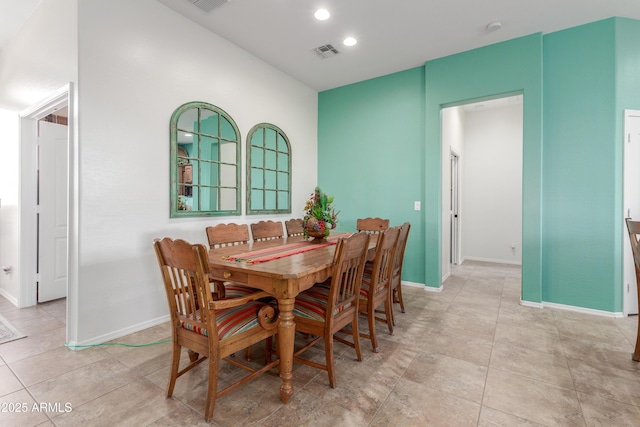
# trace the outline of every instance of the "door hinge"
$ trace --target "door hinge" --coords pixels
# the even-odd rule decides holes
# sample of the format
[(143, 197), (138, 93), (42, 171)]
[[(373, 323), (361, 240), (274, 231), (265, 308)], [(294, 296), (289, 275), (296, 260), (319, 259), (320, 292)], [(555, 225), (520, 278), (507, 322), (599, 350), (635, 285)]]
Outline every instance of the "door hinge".
[(41, 279), (41, 275), (38, 273), (37, 272), (34, 276), (34, 281), (37, 283), (39, 283)]

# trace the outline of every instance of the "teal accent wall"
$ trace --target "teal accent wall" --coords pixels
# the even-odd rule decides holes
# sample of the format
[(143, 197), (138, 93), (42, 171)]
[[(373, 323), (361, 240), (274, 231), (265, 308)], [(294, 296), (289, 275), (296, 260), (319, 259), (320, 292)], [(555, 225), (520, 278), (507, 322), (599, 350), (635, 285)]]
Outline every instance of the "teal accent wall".
[[(622, 142), (616, 146), (616, 188), (621, 190), (615, 194), (620, 196), (616, 201), (616, 217), (623, 219), (626, 215), (623, 203), (623, 184), (624, 124), (622, 119), (625, 109), (640, 110), (640, 50), (637, 45), (640, 38), (640, 21), (623, 18), (616, 18), (615, 37), (616, 63), (616, 101), (615, 105), (616, 125), (616, 132), (615, 141)], [(626, 226), (622, 220), (615, 223), (615, 235), (620, 237), (620, 242), (615, 246), (619, 248), (630, 243), (622, 237), (626, 232)], [(624, 260), (619, 261), (621, 271)], [(620, 253), (620, 258), (624, 255), (621, 248)], [(623, 274), (620, 272), (616, 279)], [(621, 277), (617, 283), (622, 282)]]
[(443, 106), (451, 106), (485, 98), (497, 97), (515, 93), (523, 93), (523, 112), (524, 116), (523, 135), (523, 205), (522, 273), (523, 277), (522, 297), (526, 301), (541, 302), (541, 181), (542, 137), (542, 34), (535, 34), (505, 42), (427, 62), (425, 66), (426, 112), (426, 148), (425, 163), (426, 185), (425, 202), (426, 286), (439, 287), (441, 280), (441, 157), (441, 110)]
[[(523, 164), (523, 198), (522, 299), (531, 302), (548, 302), (612, 312), (622, 312), (622, 280), (623, 210), (622, 203), (623, 109), (640, 109), (640, 21), (623, 18), (613, 18), (545, 35), (536, 34), (427, 62), (425, 66), (319, 93), (319, 184), (325, 191), (336, 195), (336, 204), (342, 211), (340, 228), (354, 229), (357, 216), (387, 216), (395, 223), (411, 220), (412, 230), (403, 279), (439, 288), (441, 279), (441, 171), (440, 114), (443, 107), (516, 93), (524, 93)], [(413, 211), (413, 200), (422, 200), (422, 211)]]
[[(403, 270), (403, 280), (424, 284), (424, 208), (432, 202), (424, 200), (424, 70), (422, 66), (378, 78), (319, 93), (318, 152), (318, 182), (323, 191), (335, 196), (335, 207), (340, 211), (338, 229), (354, 231), (357, 218), (372, 216), (388, 218), (393, 226), (409, 221), (411, 225)], [(423, 211), (414, 211), (414, 201), (422, 201)]]
[(617, 117), (615, 105), (616, 79), (615, 20), (606, 20), (545, 35), (544, 48), (544, 174), (543, 277), (543, 297), (544, 301), (610, 311), (621, 311), (621, 284), (621, 270), (618, 265), (621, 255), (620, 200), (622, 188), (620, 184), (621, 172), (620, 139), (616, 139), (616, 122), (622, 120), (622, 115)]

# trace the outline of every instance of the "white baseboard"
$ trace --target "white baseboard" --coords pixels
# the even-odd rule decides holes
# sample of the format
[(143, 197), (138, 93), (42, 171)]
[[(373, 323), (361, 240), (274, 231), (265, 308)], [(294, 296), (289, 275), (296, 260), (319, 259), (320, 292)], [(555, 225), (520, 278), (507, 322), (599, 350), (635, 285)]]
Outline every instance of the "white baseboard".
[(521, 261), (508, 260), (492, 259), (488, 258), (472, 257), (465, 257), (461, 264), (465, 261), (475, 261), (491, 263), (505, 264), (516, 265), (521, 265)]
[(587, 314), (595, 315), (604, 317), (621, 318), (625, 315), (621, 312), (611, 312), (600, 310), (580, 307), (562, 304), (553, 303), (549, 302), (542, 302), (543, 307), (553, 308), (568, 311), (577, 312)]
[(451, 273), (450, 271), (448, 272), (444, 275), (443, 276), (441, 280), (441, 283), (443, 283), (450, 277)]
[(544, 306), (542, 303), (526, 301), (524, 300), (520, 300), (520, 305), (533, 308), (537, 308), (541, 309), (545, 307)]
[(552, 308), (560, 310), (569, 311), (600, 316), (604, 317), (621, 318), (625, 315), (621, 312), (611, 312), (600, 310), (586, 308), (568, 305), (549, 302), (533, 302), (521, 300), (520, 303), (523, 306), (542, 309), (543, 308)]
[(65, 345), (73, 350), (79, 350), (96, 345), (102, 344), (127, 335), (161, 324), (170, 320), (170, 317), (167, 313), (167, 315), (115, 331), (84, 341), (79, 342), (71, 341)]
[(19, 307), (18, 302), (18, 300), (12, 295), (4, 289), (0, 289), (0, 295), (1, 295), (17, 307)]
[(421, 283), (412, 282), (406, 281), (401, 281), (401, 283), (403, 286), (412, 287), (421, 288), (425, 287), (425, 284)]
[(423, 283), (419, 283), (406, 281), (403, 281), (400, 283), (404, 286), (417, 288), (421, 288), (429, 292), (441, 292), (443, 288), (441, 284), (439, 288), (435, 288), (427, 286)]

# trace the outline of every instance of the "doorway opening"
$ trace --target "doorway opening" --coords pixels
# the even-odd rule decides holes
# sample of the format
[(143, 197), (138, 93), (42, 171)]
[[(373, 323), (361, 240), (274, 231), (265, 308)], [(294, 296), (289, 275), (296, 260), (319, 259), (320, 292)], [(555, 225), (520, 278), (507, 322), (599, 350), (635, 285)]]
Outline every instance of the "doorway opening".
[(523, 94), (456, 105), (442, 109), (441, 119), (442, 139), (442, 233), (442, 283), (451, 273), (453, 266), (463, 264), (466, 260), (521, 265), (522, 230)]
[(38, 303), (67, 297), (67, 285), (68, 239), (67, 235), (68, 201), (68, 110), (66, 105), (37, 121), (37, 126), (36, 207), (37, 236), (36, 253), (36, 294)]
[(46, 100), (21, 114), (20, 133), (21, 166), (20, 183), (21, 200), (20, 205), (20, 251), (21, 263), (19, 307), (33, 306), (39, 302), (67, 297), (68, 291), (69, 241), (70, 191), (72, 187), (70, 169), (72, 124), (70, 118), (72, 93), (70, 84), (54, 93)]

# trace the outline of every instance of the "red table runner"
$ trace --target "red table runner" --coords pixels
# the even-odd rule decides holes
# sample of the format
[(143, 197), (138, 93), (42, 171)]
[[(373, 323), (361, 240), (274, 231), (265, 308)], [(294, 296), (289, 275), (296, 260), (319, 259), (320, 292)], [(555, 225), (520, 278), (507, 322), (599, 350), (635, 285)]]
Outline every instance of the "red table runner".
[(338, 240), (349, 235), (347, 232), (335, 235), (329, 236), (326, 242), (318, 243), (314, 243), (310, 241), (306, 241), (287, 244), (277, 246), (238, 254), (222, 257), (226, 260), (253, 264), (260, 263), (277, 259), (329, 246), (336, 244)]

